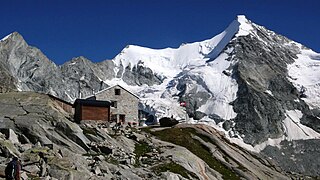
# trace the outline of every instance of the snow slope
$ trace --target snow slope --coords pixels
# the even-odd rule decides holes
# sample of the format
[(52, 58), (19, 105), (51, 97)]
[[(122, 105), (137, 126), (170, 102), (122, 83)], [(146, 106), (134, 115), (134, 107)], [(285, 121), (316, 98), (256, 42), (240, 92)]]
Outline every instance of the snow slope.
[[(226, 45), (236, 36), (245, 36), (253, 29), (250, 23), (244, 16), (240, 15), (221, 33), (210, 39), (199, 42), (190, 43), (181, 45), (179, 48), (153, 49), (131, 45), (127, 46), (120, 54), (116, 56), (113, 60), (118, 67), (121, 63), (125, 67), (130, 66), (132, 67), (140, 62), (157, 74), (168, 78), (165, 82), (160, 85), (155, 86), (143, 91), (137, 93), (142, 94), (142, 101), (158, 110), (157, 115), (159, 117), (178, 114), (177, 113), (184, 116), (176, 99), (169, 100), (174, 93), (173, 91), (164, 98), (165, 94), (161, 93), (167, 88), (169, 82), (177, 76), (180, 72), (185, 71), (201, 76), (213, 94), (214, 99), (207, 104), (203, 105), (199, 110), (206, 113), (210, 112), (214, 112), (218, 115), (226, 119), (234, 118), (236, 115), (233, 111), (232, 106), (228, 104), (236, 98), (237, 86), (235, 80), (223, 74), (222, 72), (231, 66), (231, 62), (225, 59), (228, 58), (228, 54), (222, 52)], [(106, 82), (109, 84), (121, 83), (123, 85), (122, 81), (118, 79)], [(220, 79), (220, 81), (215, 81), (216, 79)], [(141, 88), (133, 88), (137, 90)]]
[(132, 68), (136, 64), (141, 61), (154, 72), (158, 74), (167, 77), (173, 77), (179, 73), (183, 68), (190, 66), (200, 66), (205, 64), (207, 60), (216, 58), (235, 35), (240, 36), (247, 35), (251, 31), (252, 27), (249, 22), (244, 16), (240, 15), (237, 19), (232, 22), (223, 32), (208, 40), (205, 40), (201, 42), (197, 42), (185, 44), (183, 44), (177, 49), (172, 48), (160, 49), (154, 49), (132, 45), (130, 45), (123, 49), (121, 53), (114, 58), (113, 60), (118, 67), (121, 63), (125, 68), (130, 64)]
[(1, 39), (0, 41), (4, 41), (9, 38), (12, 34), (12, 33), (8, 35)]
[(213, 61), (212, 61), (205, 66), (199, 67), (192, 70), (193, 74), (196, 74), (201, 77), (212, 94), (212, 99), (208, 100), (206, 104), (202, 105), (199, 109), (199, 111), (209, 114), (213, 112), (217, 115), (226, 120), (229, 120), (236, 117), (236, 113), (233, 110), (233, 106), (229, 104), (236, 99), (236, 94), (238, 90), (238, 85), (235, 79), (222, 73), (224, 71), (231, 66), (233, 62), (225, 60), (229, 57), (226, 53), (222, 53)]
[(301, 53), (297, 55), (298, 57), (294, 63), (288, 66), (288, 73), (290, 77), (289, 79), (298, 90), (306, 89), (305, 90), (305, 95), (307, 96), (304, 100), (310, 107), (311, 108), (316, 107), (320, 107), (320, 54), (313, 51), (309, 49), (308, 50), (304, 49), (301, 48)]
[[(173, 115), (180, 119), (185, 119), (185, 115), (184, 111), (179, 105), (177, 99), (171, 98), (176, 92), (163, 93), (168, 87), (168, 83), (179, 76), (177, 75), (183, 71), (187, 71), (192, 74), (202, 77), (206, 85), (210, 90), (213, 95), (211, 100), (206, 104), (202, 106), (199, 110), (205, 113), (213, 112), (225, 119), (230, 119), (236, 116), (230, 103), (236, 98), (236, 93), (238, 89), (237, 84), (234, 79), (225, 75), (222, 72), (231, 66), (232, 62), (226, 60), (229, 56), (222, 52), (226, 45), (236, 36), (243, 36), (248, 34), (253, 28), (247, 19), (243, 16), (238, 16), (223, 32), (212, 38), (204, 41), (185, 44), (176, 49), (172, 48), (160, 49), (153, 49), (131, 45), (127, 46), (120, 54), (116, 56), (113, 60), (118, 67), (121, 63), (125, 67), (129, 66), (132, 67), (140, 62), (157, 74), (166, 77), (165, 82), (160, 85), (149, 87), (144, 87), (142, 91), (138, 92), (140, 88), (134, 88), (137, 93), (141, 94), (141, 101), (147, 105), (157, 110), (156, 113), (157, 117), (169, 116)], [(105, 82), (111, 84), (120, 83), (124, 87), (123, 82), (119, 79)]]

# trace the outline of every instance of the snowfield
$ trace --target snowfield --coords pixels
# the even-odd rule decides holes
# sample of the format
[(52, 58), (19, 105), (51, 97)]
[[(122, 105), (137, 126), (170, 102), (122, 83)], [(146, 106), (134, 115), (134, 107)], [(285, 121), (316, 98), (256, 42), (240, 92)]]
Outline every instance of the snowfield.
[(300, 90), (305, 89), (305, 93), (306, 97), (304, 100), (310, 107), (311, 108), (316, 107), (320, 107), (320, 54), (310, 50), (301, 49), (301, 54), (296, 55), (298, 56), (298, 57), (294, 63), (288, 66), (288, 73), (290, 77), (289, 79), (298, 90)]

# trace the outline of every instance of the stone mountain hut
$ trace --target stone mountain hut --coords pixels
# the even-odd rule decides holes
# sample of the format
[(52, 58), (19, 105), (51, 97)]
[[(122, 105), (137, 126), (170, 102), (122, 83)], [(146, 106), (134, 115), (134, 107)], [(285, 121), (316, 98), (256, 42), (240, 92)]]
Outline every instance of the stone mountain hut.
[(75, 110), (75, 119), (78, 123), (83, 120), (98, 120), (107, 121), (111, 123), (114, 122), (124, 124), (138, 124), (138, 109), (139, 97), (133, 93), (119, 85), (116, 85), (111, 87), (107, 88), (96, 93), (92, 96), (85, 99), (77, 99), (74, 104)]
[(115, 85), (115, 86), (110, 87), (96, 93), (94, 96), (90, 97), (90, 99), (93, 99), (101, 101), (110, 101), (110, 121), (113, 122), (119, 122), (123, 124), (131, 123), (135, 123), (138, 124), (138, 109), (139, 97), (133, 93), (119, 85)]

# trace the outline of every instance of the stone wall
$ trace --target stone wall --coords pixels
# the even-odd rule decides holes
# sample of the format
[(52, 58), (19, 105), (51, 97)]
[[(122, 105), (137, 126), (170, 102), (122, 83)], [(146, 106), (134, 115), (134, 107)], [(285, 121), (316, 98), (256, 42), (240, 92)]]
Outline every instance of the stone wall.
[(51, 95), (48, 96), (52, 99), (50, 100), (52, 100), (65, 111), (68, 113), (73, 115), (75, 112), (73, 107), (71, 106), (73, 105), (65, 101)]
[[(116, 107), (110, 107), (110, 115), (116, 115), (118, 123), (120, 115), (125, 115), (125, 124), (129, 122), (137, 122), (138, 124), (138, 104), (139, 100), (138, 97), (122, 87), (117, 85), (104, 90), (99, 92), (94, 96), (96, 96), (96, 100), (100, 100), (109, 101), (113, 104), (115, 104), (112, 102), (116, 102)], [(120, 94), (118, 95), (117, 96), (115, 92), (117, 88), (118, 89), (120, 90)]]

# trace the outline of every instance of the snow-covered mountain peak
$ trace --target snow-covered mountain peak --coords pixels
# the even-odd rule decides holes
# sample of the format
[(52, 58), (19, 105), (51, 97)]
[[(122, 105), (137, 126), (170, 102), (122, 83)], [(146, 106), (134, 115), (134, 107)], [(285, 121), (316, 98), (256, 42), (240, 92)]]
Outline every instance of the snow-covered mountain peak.
[(136, 65), (141, 62), (148, 67), (154, 72), (160, 75), (163, 75), (167, 77), (173, 77), (182, 70), (187, 67), (192, 66), (199, 66), (203, 65), (207, 62), (216, 58), (223, 50), (227, 44), (231, 41), (233, 37), (238, 36), (245, 36), (249, 34), (253, 29), (251, 22), (243, 15), (239, 15), (223, 32), (217, 35), (210, 39), (198, 42), (188, 43), (184, 44), (177, 48), (154, 49), (133, 45), (129, 45), (123, 49), (121, 53), (116, 56), (113, 60), (116, 65), (121, 65), (125, 67), (129, 66), (132, 68)]
[(22, 35), (17, 32), (14, 32), (6, 36), (0, 40), (1, 45), (8, 47), (12, 47), (12, 49), (14, 49), (18, 47), (21, 47), (26, 48), (28, 45), (26, 41), (24, 39)]
[(10, 37), (13, 33), (10, 34), (1, 39), (0, 42), (3, 41), (4, 41)]
[(253, 29), (251, 22), (243, 15), (238, 15), (237, 18), (236, 22), (237, 21), (239, 24), (240, 22), (239, 29), (239, 33), (238, 31), (237, 36), (245, 36), (249, 34)]
[(23, 40), (24, 42), (23, 36), (22, 38), (22, 34), (21, 36), (18, 32), (14, 32), (12, 33), (11, 33), (6, 36), (0, 40), (0, 42), (4, 41), (8, 39), (14, 39), (14, 41), (21, 40)]
[(237, 21), (239, 24), (239, 29), (237, 35), (238, 36), (245, 36), (249, 34), (253, 29), (251, 22), (243, 15), (238, 15), (237, 18), (238, 19), (234, 21)]
[(246, 23), (248, 20), (245, 15), (237, 15), (237, 21), (240, 23)]

